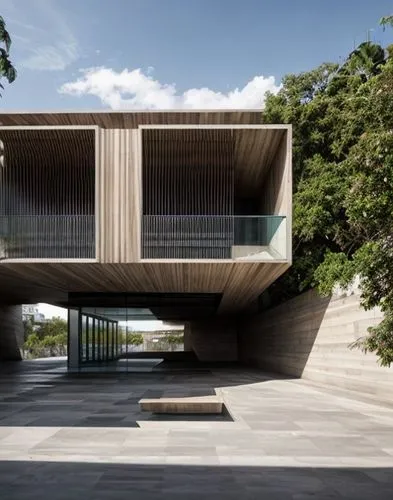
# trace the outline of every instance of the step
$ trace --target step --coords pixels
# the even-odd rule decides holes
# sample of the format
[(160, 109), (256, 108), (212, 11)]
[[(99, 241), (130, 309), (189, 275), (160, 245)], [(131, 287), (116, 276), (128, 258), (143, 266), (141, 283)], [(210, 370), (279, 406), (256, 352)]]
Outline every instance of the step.
[(199, 396), (197, 397), (175, 397), (151, 399), (141, 399), (139, 403), (141, 410), (164, 414), (221, 414), (223, 409), (223, 400), (217, 396)]

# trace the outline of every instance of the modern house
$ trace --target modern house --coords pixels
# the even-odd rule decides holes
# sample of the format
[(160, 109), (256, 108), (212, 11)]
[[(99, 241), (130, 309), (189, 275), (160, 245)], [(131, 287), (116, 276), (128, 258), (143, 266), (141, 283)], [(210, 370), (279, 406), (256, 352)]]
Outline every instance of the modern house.
[(75, 367), (84, 362), (114, 359), (118, 354), (117, 327), (121, 317), (142, 317), (187, 322), (190, 335), (224, 335), (236, 317), (254, 312), (259, 295), (291, 265), (291, 126), (261, 124), (261, 111), (226, 111), (0, 113), (0, 309), (5, 314), (17, 304), (44, 302), (69, 307), (69, 366)]

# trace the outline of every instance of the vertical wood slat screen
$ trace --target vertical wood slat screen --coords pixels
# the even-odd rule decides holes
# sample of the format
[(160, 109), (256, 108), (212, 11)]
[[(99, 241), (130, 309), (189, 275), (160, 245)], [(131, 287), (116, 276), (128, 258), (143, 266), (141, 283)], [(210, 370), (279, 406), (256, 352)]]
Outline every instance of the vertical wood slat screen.
[(233, 215), (234, 205), (234, 143), (231, 130), (223, 129), (152, 129), (143, 131), (143, 215)]
[(0, 137), (4, 146), (4, 158), (0, 173), (1, 191), (0, 214), (2, 221), (0, 232), (8, 252), (2, 258), (95, 258), (95, 224), (94, 220), (95, 194), (95, 130), (52, 129), (10, 130), (2, 129), (0, 133)]
[(99, 209), (100, 213), (99, 244), (99, 261), (108, 263), (137, 262), (140, 257), (140, 187), (139, 130), (113, 129), (101, 129), (100, 134), (100, 154), (98, 183), (99, 181)]
[(234, 143), (231, 129), (150, 129), (143, 131), (143, 258), (219, 258), (229, 258), (233, 241), (232, 218), (227, 217), (234, 214)]

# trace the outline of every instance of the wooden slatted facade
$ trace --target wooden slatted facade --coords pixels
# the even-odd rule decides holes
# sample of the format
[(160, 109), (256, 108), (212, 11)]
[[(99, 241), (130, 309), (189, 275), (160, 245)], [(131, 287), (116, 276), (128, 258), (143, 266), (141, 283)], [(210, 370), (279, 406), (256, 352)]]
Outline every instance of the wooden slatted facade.
[(188, 110), (170, 111), (110, 111), (51, 112), (0, 112), (0, 126), (49, 126), (53, 127), (64, 126), (97, 126), (101, 128), (118, 129), (130, 129), (137, 128), (143, 125), (230, 125), (244, 124), (255, 125), (262, 123), (261, 110), (218, 110), (192, 111)]
[[(218, 313), (223, 314), (234, 314), (242, 310), (257, 299), (258, 295), (290, 266), (286, 263), (234, 263), (213, 261), (209, 262), (161, 262), (125, 264), (104, 264), (88, 262), (58, 262), (38, 263), (16, 262), (10, 263), (4, 262), (0, 264), (0, 281), (7, 289), (7, 297), (2, 299), (17, 302), (40, 301), (58, 304), (66, 304), (68, 292), (117, 292), (140, 293), (217, 293), (223, 295)], [(0, 298), (4, 295), (0, 292)]]
[(23, 129), (1, 128), (0, 135), (3, 151), (3, 163), (0, 169), (1, 190), (0, 214), (3, 239), (7, 244), (8, 258), (95, 258), (95, 136), (96, 128), (80, 129)]
[[(222, 251), (206, 253), (207, 242), (200, 242), (203, 229), (196, 233), (196, 244), (203, 252), (169, 253), (158, 259), (159, 254), (143, 254), (143, 236), (150, 232), (168, 233), (168, 221), (146, 227), (147, 217), (232, 217), (238, 215), (252, 215), (251, 210), (284, 215), (290, 228), (291, 200), (290, 127), (258, 125), (261, 114), (254, 112), (221, 112), (158, 113), (104, 113), (0, 114), (0, 132), (12, 147), (5, 152), (5, 158), (16, 158), (16, 167), (10, 175), (0, 166), (1, 189), (9, 183), (7, 175), (16, 176), (20, 165), (21, 173), (17, 181), (19, 193), (29, 199), (29, 190), (37, 194), (37, 199), (46, 198), (33, 209), (45, 213), (91, 215), (95, 217), (95, 262), (87, 261), (85, 256), (79, 256), (79, 261), (67, 261), (49, 257), (38, 262), (1, 260), (1, 240), (0, 247), (0, 288), (7, 287), (9, 300), (65, 303), (67, 292), (75, 292), (190, 293), (212, 293), (223, 294), (219, 313), (226, 314), (243, 310), (290, 265), (290, 231), (287, 235), (289, 253), (285, 258), (268, 261), (235, 262), (229, 250), (234, 242), (225, 242)], [(217, 249), (228, 234), (234, 235), (226, 226), (213, 226), (211, 247)], [(175, 240), (185, 227), (175, 226)], [(32, 205), (21, 203), (18, 209), (30, 210)], [(58, 179), (44, 173), (49, 171), (59, 173)], [(13, 125), (30, 127), (19, 132)], [(4, 206), (3, 189), (0, 208)], [(92, 130), (82, 128), (94, 125)]]
[(199, 129), (147, 129), (143, 131), (143, 215), (230, 215), (234, 213), (234, 146), (231, 129), (219, 129), (203, 128)]
[(99, 224), (98, 259), (102, 262), (126, 263), (138, 261), (140, 257), (141, 213), (141, 173), (140, 132), (136, 129), (129, 130), (123, 129), (101, 129), (99, 135), (99, 170), (97, 178), (99, 197)]

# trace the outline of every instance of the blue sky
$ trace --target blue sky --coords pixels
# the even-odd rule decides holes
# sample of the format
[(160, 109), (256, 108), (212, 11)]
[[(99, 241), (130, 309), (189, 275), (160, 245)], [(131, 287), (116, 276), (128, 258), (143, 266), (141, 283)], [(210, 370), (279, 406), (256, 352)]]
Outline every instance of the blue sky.
[(7, 85), (0, 103), (1, 109), (50, 110), (54, 109), (193, 108), (261, 107), (265, 90), (276, 91), (284, 74), (308, 70), (325, 61), (339, 61), (358, 43), (365, 40), (368, 29), (372, 29), (370, 38), (384, 45), (393, 42), (393, 30), (382, 31), (377, 24), (381, 16), (393, 13), (393, 2), (386, 0), (84, 0), (0, 0), (0, 14), (4, 17), (13, 40), (11, 57), (19, 72), (17, 80), (11, 86)]

